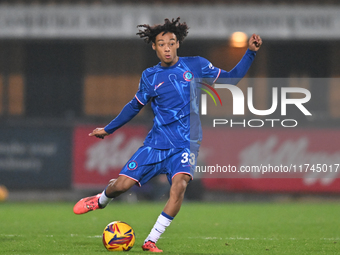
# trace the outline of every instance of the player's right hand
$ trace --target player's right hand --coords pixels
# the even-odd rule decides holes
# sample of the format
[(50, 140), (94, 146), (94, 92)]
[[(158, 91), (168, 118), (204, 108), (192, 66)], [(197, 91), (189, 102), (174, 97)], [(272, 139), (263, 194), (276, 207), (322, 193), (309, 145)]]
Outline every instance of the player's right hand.
[(249, 45), (249, 47), (248, 48), (253, 51), (258, 51), (262, 44), (262, 40), (260, 36), (256, 34), (253, 34), (250, 38), (248, 43)]
[(103, 129), (105, 128), (97, 128), (93, 130), (92, 133), (89, 134), (89, 136), (94, 136), (101, 139), (104, 139), (105, 136), (110, 135)]

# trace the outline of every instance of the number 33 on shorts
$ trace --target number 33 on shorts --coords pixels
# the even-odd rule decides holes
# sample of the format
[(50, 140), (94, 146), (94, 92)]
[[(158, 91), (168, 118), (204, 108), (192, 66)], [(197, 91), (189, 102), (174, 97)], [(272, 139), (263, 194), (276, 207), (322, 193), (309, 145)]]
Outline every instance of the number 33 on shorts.
[(189, 153), (185, 152), (182, 154), (182, 158), (181, 163), (184, 163), (182, 164), (189, 162), (191, 166), (192, 165), (195, 165), (195, 155), (194, 153), (190, 153), (190, 159), (189, 157)]

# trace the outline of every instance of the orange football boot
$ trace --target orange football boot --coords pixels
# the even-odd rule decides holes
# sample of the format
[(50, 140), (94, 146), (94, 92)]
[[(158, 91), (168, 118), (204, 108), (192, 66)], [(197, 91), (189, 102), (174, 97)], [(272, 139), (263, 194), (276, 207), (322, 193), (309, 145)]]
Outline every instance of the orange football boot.
[(84, 198), (77, 202), (74, 207), (73, 210), (75, 214), (82, 214), (98, 209), (103, 209), (99, 207), (98, 200), (101, 195), (101, 193), (98, 194), (94, 196)]
[(142, 248), (144, 251), (157, 252), (163, 252), (163, 250), (158, 249), (155, 243), (151, 241), (147, 241), (142, 247)]

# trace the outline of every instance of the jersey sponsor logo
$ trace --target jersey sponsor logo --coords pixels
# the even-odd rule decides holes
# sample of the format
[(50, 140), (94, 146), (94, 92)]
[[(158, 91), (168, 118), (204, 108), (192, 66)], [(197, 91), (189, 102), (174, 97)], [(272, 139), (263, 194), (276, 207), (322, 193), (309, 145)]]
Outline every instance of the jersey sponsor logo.
[(129, 162), (128, 162), (127, 166), (128, 170), (135, 170), (138, 166), (137, 162), (133, 160)]
[(194, 77), (193, 73), (189, 71), (186, 71), (183, 75), (184, 80), (187, 81), (191, 81)]
[(157, 85), (155, 85), (155, 89), (156, 89), (161, 86), (164, 82), (162, 82)]

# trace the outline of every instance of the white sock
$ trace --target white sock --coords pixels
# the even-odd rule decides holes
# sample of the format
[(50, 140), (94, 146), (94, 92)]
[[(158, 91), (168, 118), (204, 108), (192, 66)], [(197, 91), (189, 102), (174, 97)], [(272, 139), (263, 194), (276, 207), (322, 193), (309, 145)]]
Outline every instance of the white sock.
[(147, 238), (145, 239), (144, 243), (148, 242), (146, 241), (151, 241), (155, 243), (157, 242), (160, 237), (163, 232), (164, 234), (165, 229), (169, 226), (173, 219), (174, 218), (162, 212), (159, 216), (156, 222)]
[(106, 190), (104, 190), (99, 198), (99, 201), (100, 207), (104, 208), (108, 204), (112, 201), (113, 198), (110, 198), (106, 196), (105, 191)]

